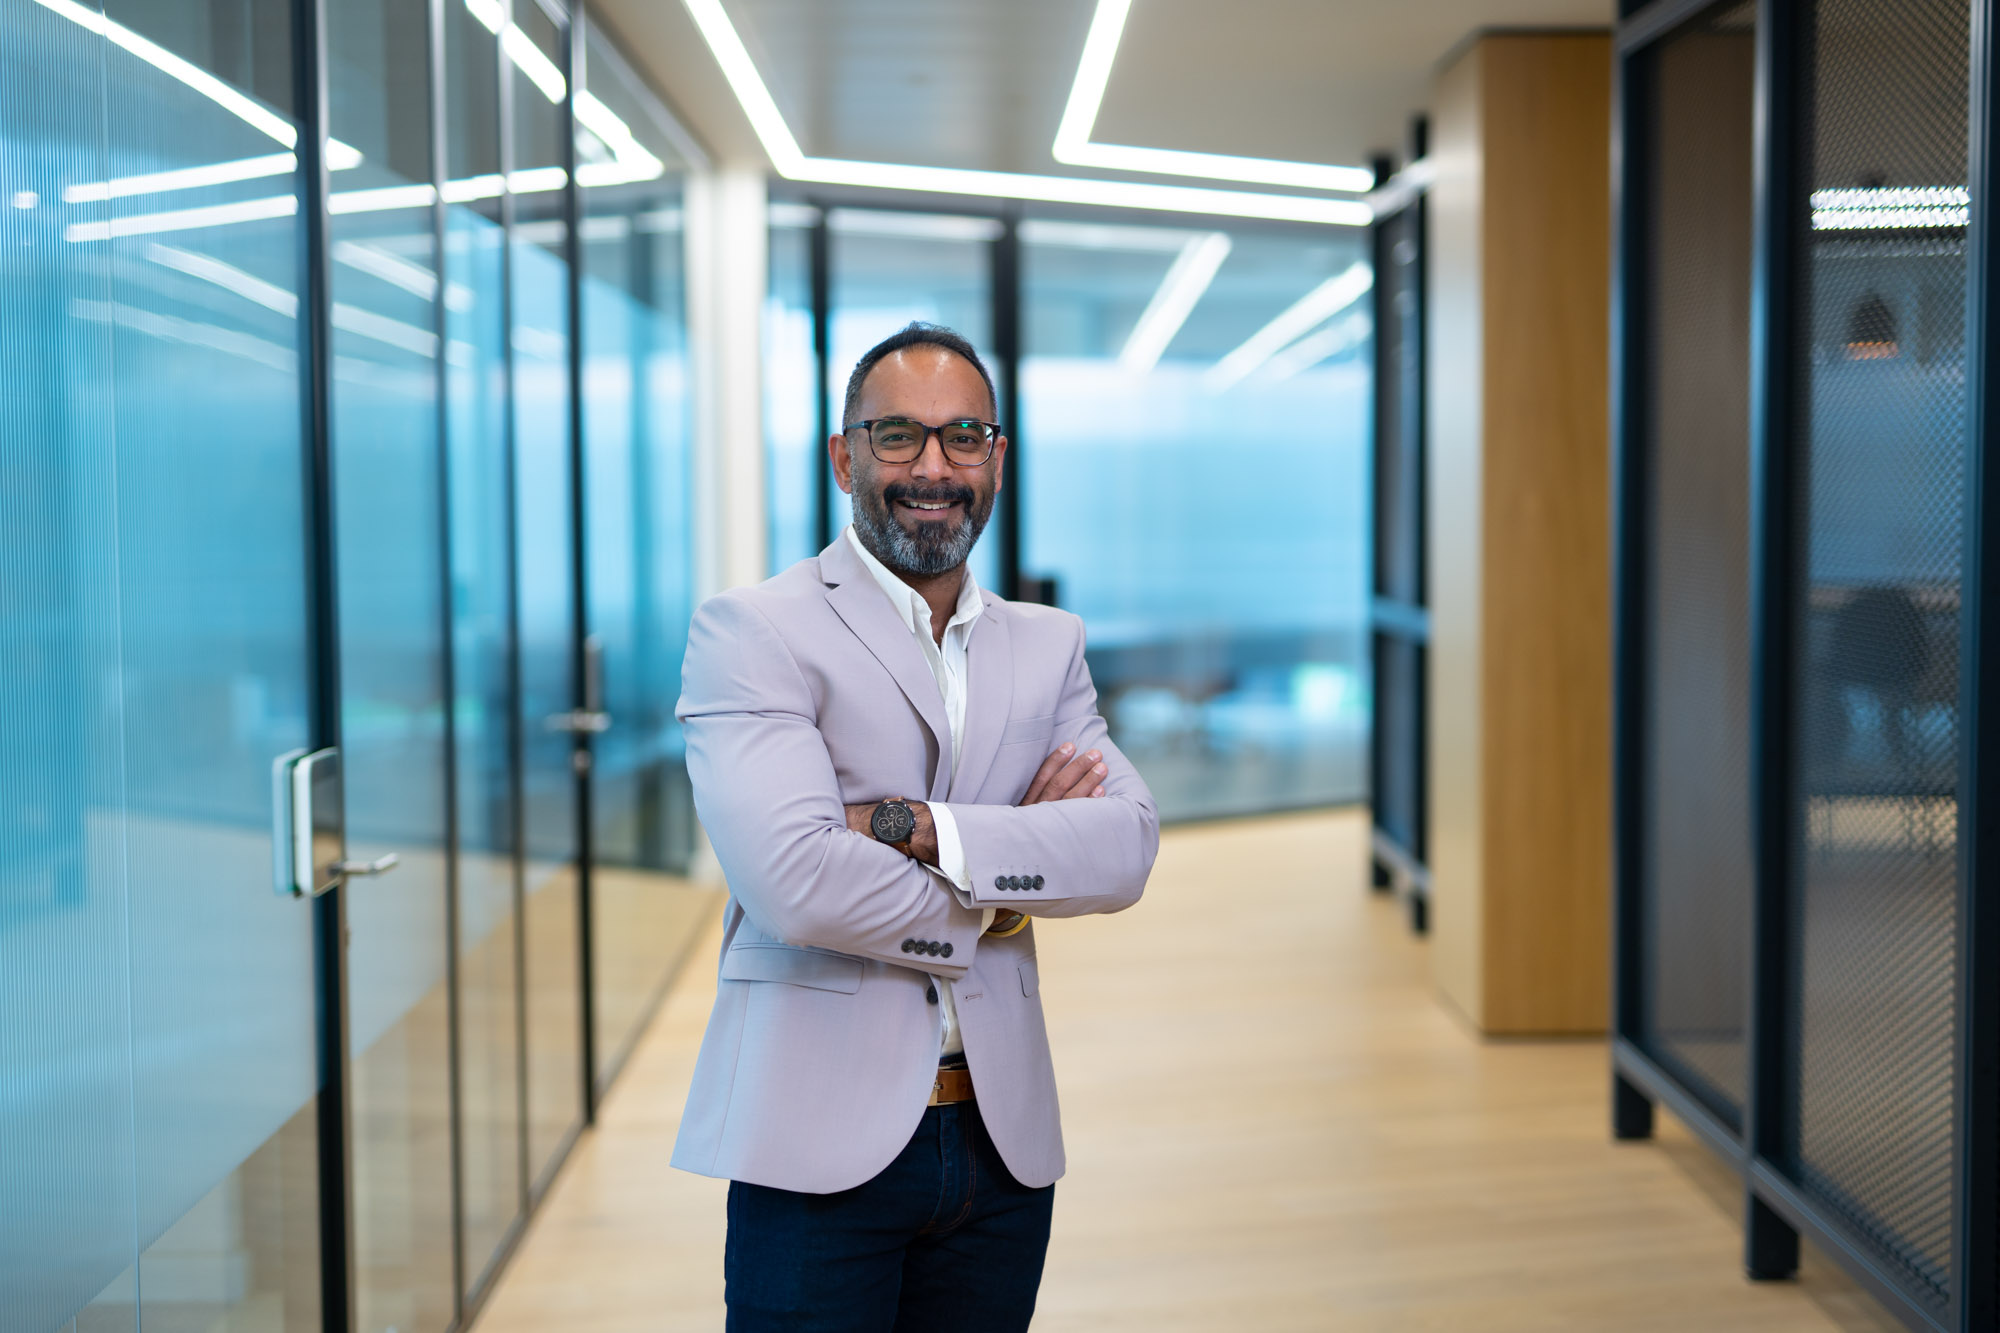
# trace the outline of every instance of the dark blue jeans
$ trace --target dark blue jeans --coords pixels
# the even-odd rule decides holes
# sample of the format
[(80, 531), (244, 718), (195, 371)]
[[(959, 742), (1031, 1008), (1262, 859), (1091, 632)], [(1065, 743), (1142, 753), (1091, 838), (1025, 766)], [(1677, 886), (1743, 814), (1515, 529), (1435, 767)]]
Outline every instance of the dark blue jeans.
[(913, 1138), (891, 1165), (864, 1185), (834, 1194), (802, 1193), (737, 1182), (730, 1183), (725, 1264), (728, 1333), (1018, 1333), (1029, 1328), (1049, 1239), (1054, 1187), (1026, 1188), (1008, 1173), (982, 1124), (975, 1101), (928, 1108)]

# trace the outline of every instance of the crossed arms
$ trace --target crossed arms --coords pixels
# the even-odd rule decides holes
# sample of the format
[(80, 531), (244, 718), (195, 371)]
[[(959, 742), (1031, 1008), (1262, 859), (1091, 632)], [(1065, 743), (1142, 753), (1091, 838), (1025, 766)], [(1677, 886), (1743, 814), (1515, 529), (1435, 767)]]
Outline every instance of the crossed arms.
[[(1081, 632), (1076, 635), (1055, 719), (1054, 742), (1073, 746), (1031, 805), (951, 804), (972, 888), (956, 892), (923, 865), (852, 827), (805, 675), (780, 633), (747, 597), (725, 593), (704, 603), (692, 621), (678, 713), (685, 726), (688, 765), (697, 807), (734, 895), (752, 922), (775, 938), (956, 978), (971, 967), (987, 906), (1051, 917), (1117, 911), (1138, 900), (1157, 849), (1157, 819), (1150, 793), (1109, 739), (1084, 662)], [(1092, 750), (1101, 755), (1102, 776), (1089, 764), (1066, 779), (1069, 796), (1087, 775), (1105, 795), (1094, 799), (1047, 799), (1050, 790)], [(939, 950), (916, 958), (901, 946), (908, 939), (936, 942)]]

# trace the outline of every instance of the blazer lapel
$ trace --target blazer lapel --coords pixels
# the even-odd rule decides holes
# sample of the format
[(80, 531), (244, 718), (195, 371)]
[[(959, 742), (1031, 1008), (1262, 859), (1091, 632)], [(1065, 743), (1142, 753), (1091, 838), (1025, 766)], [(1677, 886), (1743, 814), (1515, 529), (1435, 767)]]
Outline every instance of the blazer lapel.
[(822, 578), (837, 585), (826, 588), (826, 596), (834, 611), (880, 662), (917, 711), (937, 748), (939, 763), (932, 781), (933, 793), (925, 799), (934, 799), (938, 773), (948, 770), (951, 740), (941, 693), (910, 630), (897, 615), (884, 594), (848, 546), (843, 534), (820, 555)]
[(968, 676), (964, 741), (948, 799), (955, 801), (969, 800), (978, 793), (995, 759), (1009, 714), (1012, 697), (1012, 666), (1011, 635), (1003, 602), (990, 597), (972, 633), (968, 649)]

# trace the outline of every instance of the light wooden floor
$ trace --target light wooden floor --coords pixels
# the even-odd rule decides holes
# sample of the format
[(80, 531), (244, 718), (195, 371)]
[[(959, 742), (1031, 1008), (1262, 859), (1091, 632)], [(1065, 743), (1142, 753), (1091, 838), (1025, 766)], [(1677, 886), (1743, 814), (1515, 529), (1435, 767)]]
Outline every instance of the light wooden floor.
[[(1671, 1123), (1658, 1144), (1615, 1145), (1608, 1140), (1606, 1054), (1600, 1042), (1482, 1043), (1456, 1024), (1429, 990), (1423, 953), (1393, 904), (1365, 890), (1365, 817), (1336, 813), (1170, 831), (1145, 901), (1125, 915), (1038, 926), (1042, 979), (1064, 1102), (1070, 1174), (1058, 1188), (1054, 1237), (1036, 1328), (1062, 1330), (1659, 1330), (1888, 1330), (1895, 1326), (1814, 1254), (1800, 1283), (1752, 1286), (1740, 1277), (1734, 1182)], [(714, 982), (705, 951), (682, 980), (549, 1198), (476, 1330), (483, 1333), (653, 1333), (722, 1327), (723, 1184), (670, 1171), (670, 1144)]]

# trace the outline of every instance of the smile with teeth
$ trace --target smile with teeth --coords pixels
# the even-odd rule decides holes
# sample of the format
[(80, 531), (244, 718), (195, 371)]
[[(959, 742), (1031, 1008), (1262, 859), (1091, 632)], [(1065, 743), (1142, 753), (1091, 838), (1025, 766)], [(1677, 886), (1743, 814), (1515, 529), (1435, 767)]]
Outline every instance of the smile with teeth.
[(921, 501), (909, 499), (903, 499), (898, 502), (902, 507), (924, 511), (942, 511), (956, 507), (958, 501)]

